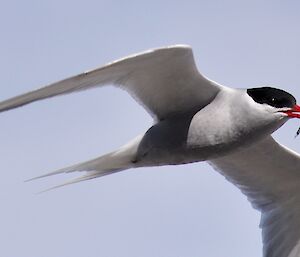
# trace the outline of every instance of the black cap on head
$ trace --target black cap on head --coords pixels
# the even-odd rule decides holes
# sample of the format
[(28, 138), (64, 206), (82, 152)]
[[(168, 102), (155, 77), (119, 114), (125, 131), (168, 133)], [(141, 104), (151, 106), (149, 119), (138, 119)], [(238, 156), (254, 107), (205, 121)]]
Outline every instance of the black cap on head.
[(262, 104), (267, 104), (276, 108), (282, 108), (286, 107), (289, 108), (293, 108), (296, 104), (296, 100), (294, 96), (293, 96), (289, 93), (279, 89), (268, 87), (262, 87), (260, 88), (252, 88), (247, 90), (248, 95), (256, 102)]

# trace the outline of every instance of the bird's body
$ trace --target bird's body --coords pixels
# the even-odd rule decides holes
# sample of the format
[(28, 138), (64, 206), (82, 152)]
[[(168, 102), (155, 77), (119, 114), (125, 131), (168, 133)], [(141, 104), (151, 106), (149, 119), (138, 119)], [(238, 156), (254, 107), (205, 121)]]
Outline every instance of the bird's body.
[[(150, 128), (142, 137), (140, 141), (136, 143), (137, 152), (133, 159), (137, 166), (151, 166), (177, 164), (182, 164), (192, 162), (202, 161), (216, 158), (256, 142), (269, 135), (286, 122), (286, 117), (279, 114), (279, 117), (266, 116), (263, 111), (259, 112), (255, 108), (251, 109), (249, 105), (253, 104), (251, 98), (247, 95), (246, 90), (241, 90), (222, 89), (216, 96), (209, 105), (204, 108), (179, 115), (165, 120), (159, 121)], [(226, 102), (234, 102), (243, 107), (238, 109), (234, 105), (224, 105), (224, 98)], [(253, 115), (249, 115), (249, 110), (253, 110)]]
[(117, 150), (92, 160), (58, 170), (40, 177), (77, 171), (87, 171), (85, 175), (68, 183), (90, 179), (132, 168), (149, 166), (172, 165), (201, 161), (207, 161), (217, 170), (246, 194), (253, 206), (262, 212), (262, 223), (264, 247), (264, 257), (300, 257), (300, 207), (300, 156), (275, 142), (270, 135), (284, 124), (289, 118), (300, 118), (300, 108), (292, 95), (284, 91), (269, 87), (246, 89), (233, 89), (218, 84), (206, 78), (198, 72), (194, 62), (192, 51), (188, 46), (173, 46), (148, 51), (119, 60), (97, 69), (58, 82), (37, 90), (0, 102), (0, 112), (15, 108), (39, 100), (107, 84), (112, 84), (125, 90), (146, 108), (154, 119), (154, 125), (143, 134)]

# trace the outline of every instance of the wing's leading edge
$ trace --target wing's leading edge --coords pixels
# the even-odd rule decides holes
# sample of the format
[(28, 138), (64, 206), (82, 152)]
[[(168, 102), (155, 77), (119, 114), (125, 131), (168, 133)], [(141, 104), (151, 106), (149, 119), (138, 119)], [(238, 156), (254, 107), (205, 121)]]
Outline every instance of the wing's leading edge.
[(157, 119), (163, 119), (175, 113), (188, 111), (193, 108), (198, 107), (203, 107), (209, 103), (215, 96), (219, 90), (220, 86), (202, 76), (198, 71), (194, 61), (192, 50), (189, 46), (178, 45), (150, 50), (121, 59), (94, 70), (88, 71), (16, 97), (0, 102), (0, 112), (25, 105), (32, 102), (59, 95), (66, 94), (91, 88), (107, 84), (112, 84), (121, 87), (141, 103), (150, 114)]

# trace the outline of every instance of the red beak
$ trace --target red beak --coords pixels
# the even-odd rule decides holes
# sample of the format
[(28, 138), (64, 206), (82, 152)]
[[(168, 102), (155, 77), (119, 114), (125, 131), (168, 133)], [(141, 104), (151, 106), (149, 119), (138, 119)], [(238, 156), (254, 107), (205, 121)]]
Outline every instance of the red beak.
[(300, 120), (300, 107), (299, 105), (295, 105), (292, 109), (284, 112), (285, 113), (289, 116), (287, 117), (294, 118), (299, 118)]

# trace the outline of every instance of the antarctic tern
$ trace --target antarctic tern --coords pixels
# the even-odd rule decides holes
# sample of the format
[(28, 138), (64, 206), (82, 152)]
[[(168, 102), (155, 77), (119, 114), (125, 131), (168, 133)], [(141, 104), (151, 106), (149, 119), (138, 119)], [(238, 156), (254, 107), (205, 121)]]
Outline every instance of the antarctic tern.
[(39, 177), (85, 170), (85, 175), (63, 185), (94, 178), (132, 168), (151, 166), (182, 164), (201, 161), (207, 161), (247, 196), (253, 207), (261, 212), (261, 223), (263, 242), (263, 257), (300, 257), (300, 155), (279, 144), (270, 135), (291, 118), (300, 118), (300, 107), (292, 95), (282, 90), (269, 87), (242, 89), (234, 89), (220, 85), (200, 74), (196, 68), (191, 47), (183, 45), (176, 45), (147, 51), (118, 60), (101, 67), (4, 101), (0, 103), (0, 111), (5, 111), (46, 98), (110, 84), (125, 90), (147, 110), (154, 119), (154, 125), (144, 133), (117, 150), (92, 160), (74, 165)]

